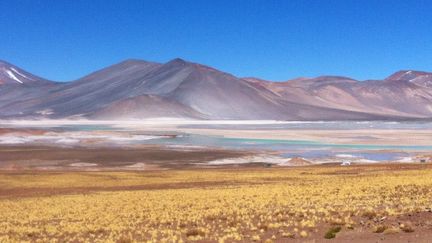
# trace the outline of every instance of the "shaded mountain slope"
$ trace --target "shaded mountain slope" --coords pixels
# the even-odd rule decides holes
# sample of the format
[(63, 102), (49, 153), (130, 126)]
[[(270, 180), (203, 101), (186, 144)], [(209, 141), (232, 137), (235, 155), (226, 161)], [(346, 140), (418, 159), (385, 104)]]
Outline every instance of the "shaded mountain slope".
[(33, 101), (42, 97), (46, 97), (54, 87), (61, 86), (61, 84), (44, 79), (34, 75), (18, 67), (4, 61), (0, 61), (0, 117), (15, 116), (21, 116), (24, 112), (24, 107), (31, 106)]
[(383, 80), (357, 81), (346, 77), (332, 76), (322, 76), (315, 78), (300, 78), (284, 82), (272, 82), (254, 78), (238, 78), (232, 75), (201, 64), (193, 63), (178, 58), (163, 64), (130, 59), (108, 67), (71, 82), (57, 83), (40, 78), (5, 62), (0, 62), (0, 118), (78, 118), (101, 119), (138, 119), (160, 117), (168, 117), (202, 119), (264, 119), (287, 120), (362, 120), (427, 118), (432, 117), (432, 73), (413, 71), (400, 71)]

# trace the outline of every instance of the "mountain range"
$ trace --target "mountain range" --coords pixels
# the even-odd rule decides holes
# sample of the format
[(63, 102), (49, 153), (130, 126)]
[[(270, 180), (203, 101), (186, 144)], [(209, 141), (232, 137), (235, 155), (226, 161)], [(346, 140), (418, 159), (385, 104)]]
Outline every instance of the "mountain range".
[(203, 119), (223, 119), (318, 120), (393, 120), (430, 119), (432, 115), (432, 73), (408, 70), (396, 72), (383, 80), (374, 80), (358, 81), (347, 77), (333, 76), (323, 76), (312, 78), (299, 78), (283, 82), (273, 82), (255, 78), (241, 78), (205, 65), (189, 62), (178, 58), (165, 63), (157, 63), (131, 59), (102, 69), (74, 81), (66, 82), (56, 82), (39, 77), (9, 63), (0, 60), (0, 119), (93, 119), (110, 120), (117, 119), (121, 120), (165, 117)]

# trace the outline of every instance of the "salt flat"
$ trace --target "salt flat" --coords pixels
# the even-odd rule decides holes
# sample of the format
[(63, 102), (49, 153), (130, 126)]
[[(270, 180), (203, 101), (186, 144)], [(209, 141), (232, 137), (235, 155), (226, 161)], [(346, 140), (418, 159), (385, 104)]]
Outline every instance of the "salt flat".
[[(113, 150), (118, 151), (118, 166), (109, 165), (118, 169), (131, 169), (156, 168), (152, 166), (130, 166), (137, 163), (164, 165), (168, 161), (158, 161), (158, 156), (151, 161), (145, 157), (128, 164), (124, 164), (126, 158), (122, 155), (125, 150), (159, 151), (163, 154), (167, 151), (196, 153), (210, 151), (221, 154), (211, 159), (205, 157), (197, 157), (187, 162), (178, 163), (184, 167), (210, 165), (208, 166), (259, 164), (268, 164), (282, 166), (290, 166), (298, 164), (293, 162), (302, 161), (301, 165), (323, 163), (387, 163), (392, 162), (407, 163), (429, 161), (431, 157), (432, 145), (432, 123), (422, 122), (390, 122), (386, 121), (366, 122), (304, 122), (282, 121), (241, 121), (237, 120), (221, 121), (186, 120), (178, 119), (155, 119), (157, 120), (125, 121), (57, 120), (27, 121), (1, 121), (0, 126), (0, 143), (4, 153), (12, 148), (23, 152), (31, 148), (40, 147), (48, 148), (55, 155), (56, 150), (71, 151), (71, 154), (99, 149), (102, 154), (106, 151)], [(56, 158), (62, 166), (66, 160), (69, 164), (82, 165), (95, 163), (99, 166), (71, 166), (75, 168), (96, 169), (105, 165), (105, 161), (89, 161), (83, 156), (77, 161), (71, 156), (62, 159)], [(16, 161), (13, 156), (9, 156), (8, 164), (18, 165), (25, 162), (17, 154)], [(174, 156), (168, 167), (178, 162)], [(32, 161), (41, 161), (37, 156)], [(53, 161), (48, 162), (43, 164), (50, 165)], [(42, 168), (57, 168), (51, 166)]]

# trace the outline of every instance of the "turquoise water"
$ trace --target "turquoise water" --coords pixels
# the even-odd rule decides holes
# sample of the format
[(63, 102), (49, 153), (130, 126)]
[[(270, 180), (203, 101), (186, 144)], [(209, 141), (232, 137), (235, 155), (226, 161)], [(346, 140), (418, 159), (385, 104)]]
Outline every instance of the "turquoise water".
[(63, 125), (56, 127), (62, 130), (69, 131), (112, 131), (119, 130), (118, 128), (108, 125)]
[(300, 140), (287, 140), (265, 139), (258, 139), (236, 138), (222, 138), (222, 140), (230, 142), (236, 142), (242, 145), (256, 145), (263, 146), (269, 145), (295, 146), (316, 147), (344, 148), (353, 149), (381, 150), (417, 150), (421, 151), (428, 150), (432, 150), (432, 145), (428, 146), (408, 145), (378, 145), (356, 144), (337, 144), (323, 143), (314, 141)]
[[(322, 150), (311, 150), (305, 151), (300, 152), (292, 151), (287, 153), (283, 153), (282, 156), (287, 158), (298, 157), (302, 157), (307, 159), (332, 158), (338, 158), (338, 155), (344, 154), (345, 155), (347, 154), (351, 156), (351, 158), (345, 158), (346, 159), (363, 159), (377, 161), (388, 161), (401, 159), (410, 156), (410, 153), (406, 152), (399, 152), (365, 151), (344, 151)], [(340, 160), (345, 159), (342, 157)]]
[(307, 130), (346, 130), (369, 129), (378, 129), (391, 130), (395, 129), (422, 130), (432, 130), (432, 121), (405, 121), (401, 122), (393, 121), (326, 121), (296, 122), (290, 122), (267, 124), (204, 124), (185, 125), (181, 127), (190, 128), (198, 128), (221, 129), (248, 130), (252, 129), (263, 130), (294, 130), (298, 129)]
[[(228, 138), (221, 136), (208, 136), (188, 134), (181, 134), (177, 136), (159, 138), (147, 140), (135, 140), (124, 143), (139, 144), (151, 144), (185, 146), (193, 146), (216, 147), (230, 149), (255, 150), (261, 150), (279, 152), (282, 156), (289, 157), (320, 158), (337, 157), (341, 154), (350, 155), (354, 157), (380, 161), (389, 160), (393, 160), (408, 157), (418, 152), (432, 152), (432, 137), (430, 145), (402, 145), (370, 144), (334, 144), (315, 141), (299, 140), (254, 139), (246, 138)], [(404, 129), (425, 130), (432, 129), (432, 122), (417, 123), (409, 122), (309, 122), (303, 123), (274, 124), (256, 125), (191, 125), (187, 127), (199, 127), (223, 129), (277, 129), (285, 130), (294, 129), (353, 129)], [(86, 131), (117, 131), (134, 134), (157, 135), (158, 131), (150, 134), (144, 131), (135, 130), (130, 128), (120, 128), (109, 125), (99, 125), (69, 125), (47, 126), (36, 126), (56, 130), (73, 132)], [(179, 133), (165, 131), (160, 131), (160, 133), (177, 134)], [(359, 137), (359, 139), (368, 139), (367, 135)]]
[(260, 150), (280, 152), (281, 156), (289, 158), (296, 157), (301, 157), (310, 159), (329, 158), (336, 158), (341, 155), (348, 155), (356, 159), (362, 159), (378, 161), (383, 161), (398, 160), (415, 154), (415, 152), (424, 151), (432, 151), (432, 145), (428, 146), (390, 145), (377, 145), (355, 144), (337, 144), (323, 143), (314, 141), (294, 140), (255, 139), (239, 138), (229, 138), (213, 136), (191, 135), (184, 135), (173, 138), (163, 138), (139, 142), (146, 144), (176, 145), (193, 146), (199, 146), (220, 147), (230, 149)]
[(275, 150), (292, 149), (317, 149), (321, 148), (332, 149), (343, 149), (366, 150), (397, 150), (420, 151), (432, 150), (432, 145), (421, 146), (417, 145), (378, 145), (356, 144), (334, 144), (303, 140), (287, 140), (265, 139), (234, 138), (229, 138), (214, 136), (190, 135), (183, 135), (173, 138), (164, 138), (145, 141), (145, 143), (175, 145), (194, 145), (209, 146), (231, 148), (251, 148)]

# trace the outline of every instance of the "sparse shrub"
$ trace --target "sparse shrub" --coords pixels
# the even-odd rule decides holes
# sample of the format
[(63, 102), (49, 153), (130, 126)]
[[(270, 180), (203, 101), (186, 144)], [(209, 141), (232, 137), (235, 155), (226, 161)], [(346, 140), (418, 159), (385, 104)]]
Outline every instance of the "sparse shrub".
[(25, 234), (28, 236), (26, 237), (32, 238), (37, 237), (37, 234), (33, 232), (29, 232)]
[(346, 228), (352, 230), (354, 229), (354, 225), (352, 224), (348, 224), (347, 223)]
[(400, 224), (400, 229), (404, 232), (409, 233), (414, 232), (414, 229), (411, 223), (402, 223), (404, 224)]
[(328, 230), (325, 235), (324, 238), (329, 239), (335, 238), (337, 233), (340, 232), (341, 228), (340, 226), (336, 226), (338, 227), (333, 227)]
[(387, 228), (386, 231), (385, 229), (383, 233), (386, 234), (395, 234), (400, 232), (400, 229), (395, 227), (390, 227), (392, 228)]
[(373, 211), (366, 211), (361, 215), (364, 217), (368, 218), (370, 220), (376, 217), (377, 217), (377, 213)]
[(300, 236), (304, 238), (308, 236), (308, 233), (305, 231), (303, 230), (300, 232)]
[(374, 227), (373, 232), (376, 233), (383, 233), (388, 227), (384, 225), (378, 225)]
[(203, 236), (206, 234), (202, 231), (198, 229), (193, 228), (195, 229), (190, 229), (186, 232), (186, 236), (188, 237)]
[(260, 236), (259, 235), (255, 235), (254, 236), (253, 235), (251, 239), (253, 240), (251, 241), (260, 241)]
[(282, 237), (287, 238), (295, 238), (295, 235), (294, 234), (289, 232), (284, 232), (286, 233), (282, 233)]
[(267, 231), (268, 230), (268, 226), (266, 225), (260, 225), (259, 228), (260, 230)]

